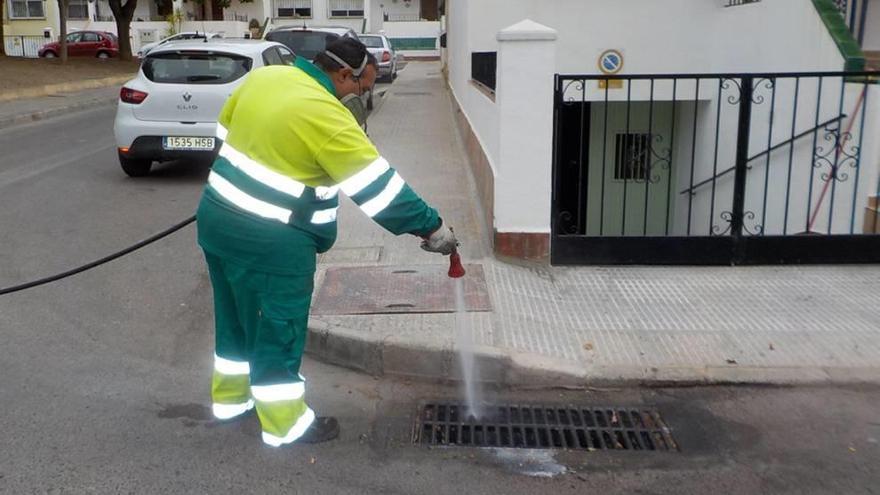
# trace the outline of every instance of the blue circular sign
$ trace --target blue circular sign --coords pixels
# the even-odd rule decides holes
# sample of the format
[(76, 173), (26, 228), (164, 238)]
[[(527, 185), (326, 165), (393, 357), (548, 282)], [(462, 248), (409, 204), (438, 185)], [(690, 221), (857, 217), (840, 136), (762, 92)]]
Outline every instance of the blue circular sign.
[(602, 72), (608, 74), (614, 74), (618, 72), (622, 69), (623, 61), (623, 57), (621, 53), (616, 50), (608, 50), (603, 52), (599, 59), (599, 67)]

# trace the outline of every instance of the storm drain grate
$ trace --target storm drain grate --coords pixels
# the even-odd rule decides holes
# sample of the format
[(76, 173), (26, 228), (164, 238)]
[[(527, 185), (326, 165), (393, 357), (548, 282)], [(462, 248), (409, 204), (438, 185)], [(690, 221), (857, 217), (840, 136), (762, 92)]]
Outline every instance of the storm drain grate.
[(677, 451), (678, 447), (668, 428), (656, 410), (639, 407), (590, 407), (566, 405), (515, 405), (487, 406), (479, 420), (470, 415), (466, 405), (454, 403), (427, 403), (420, 408), (413, 436), (414, 443), (424, 445), (474, 447), (491, 447), (537, 449), (662, 451)]

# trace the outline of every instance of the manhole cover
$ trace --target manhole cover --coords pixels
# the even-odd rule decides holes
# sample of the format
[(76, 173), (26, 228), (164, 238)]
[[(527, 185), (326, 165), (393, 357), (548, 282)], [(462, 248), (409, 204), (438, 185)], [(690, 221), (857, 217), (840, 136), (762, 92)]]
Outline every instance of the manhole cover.
[(669, 430), (656, 410), (642, 407), (609, 407), (558, 405), (517, 405), (487, 406), (479, 419), (469, 415), (467, 405), (452, 403), (430, 403), (421, 407), (415, 426), (413, 440), (415, 444), (470, 447), (490, 447), (536, 449), (661, 451), (677, 451), (678, 447)]
[[(448, 266), (438, 265), (425, 265), (409, 267), (392, 266), (368, 267), (335, 267), (327, 269), (313, 306), (312, 315), (341, 315), (407, 313), (445, 313), (457, 311), (454, 281), (447, 276)], [(492, 311), (483, 271), (481, 265), (465, 265), (467, 275), (462, 279), (465, 311)]]

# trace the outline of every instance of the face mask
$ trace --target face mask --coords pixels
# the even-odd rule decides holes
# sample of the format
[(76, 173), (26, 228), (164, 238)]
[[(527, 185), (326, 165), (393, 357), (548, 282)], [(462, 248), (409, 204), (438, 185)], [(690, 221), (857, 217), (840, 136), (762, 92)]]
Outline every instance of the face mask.
[(367, 111), (361, 97), (355, 94), (348, 94), (339, 101), (351, 112), (361, 128), (366, 130)]

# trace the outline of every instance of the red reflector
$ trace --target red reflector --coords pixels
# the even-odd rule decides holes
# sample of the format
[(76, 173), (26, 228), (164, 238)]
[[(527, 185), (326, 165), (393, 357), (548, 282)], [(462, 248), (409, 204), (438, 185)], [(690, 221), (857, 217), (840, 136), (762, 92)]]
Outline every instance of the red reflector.
[(148, 95), (147, 93), (129, 88), (123, 87), (120, 92), (120, 98), (123, 102), (133, 104), (139, 104), (143, 102)]
[(382, 62), (387, 62), (391, 61), (391, 56), (390, 52), (384, 51), (382, 57)]

